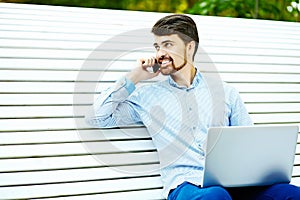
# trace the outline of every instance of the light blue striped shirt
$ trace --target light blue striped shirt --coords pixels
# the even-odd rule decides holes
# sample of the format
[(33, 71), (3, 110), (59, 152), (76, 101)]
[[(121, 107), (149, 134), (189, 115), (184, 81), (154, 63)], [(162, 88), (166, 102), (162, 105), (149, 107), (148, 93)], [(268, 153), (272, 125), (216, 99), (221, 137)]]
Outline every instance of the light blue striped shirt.
[(116, 82), (115, 86), (101, 93), (95, 102), (93, 108), (93, 113), (86, 117), (89, 124), (99, 127), (111, 127), (138, 124), (144, 124), (152, 138), (154, 144), (157, 148), (161, 167), (161, 174), (164, 185), (164, 189), (163, 196), (167, 198), (169, 190), (175, 188), (186, 180), (197, 185), (202, 185), (205, 156), (205, 147), (208, 128), (214, 126), (233, 126), (252, 125), (251, 119), (237, 90), (222, 81), (216, 76), (207, 75), (199, 72), (198, 70), (190, 88), (179, 86), (169, 75), (168, 79), (136, 88), (134, 84), (125, 78), (123, 78)]

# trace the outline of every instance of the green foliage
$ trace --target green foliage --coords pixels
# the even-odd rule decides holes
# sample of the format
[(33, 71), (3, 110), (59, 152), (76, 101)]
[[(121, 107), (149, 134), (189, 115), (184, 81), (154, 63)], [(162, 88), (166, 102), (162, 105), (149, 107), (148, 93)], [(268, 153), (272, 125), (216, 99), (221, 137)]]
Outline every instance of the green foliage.
[(36, 4), (42, 4), (68, 6), (87, 7), (114, 9), (122, 9), (146, 11), (160, 12), (181, 13), (198, 14), (203, 15), (248, 18), (269, 19), (273, 20), (296, 21), (300, 21), (300, 7), (299, 0), (162, 0), (90, 0), (15, 0), (0, 0), (0, 2), (14, 2)]
[(188, 13), (193, 14), (209, 15), (218, 16), (234, 17), (245, 18), (252, 18), (267, 19), (276, 20), (295, 21), (299, 21), (299, 11), (294, 7), (293, 12), (289, 12), (287, 8), (295, 0), (198, 0), (193, 7), (187, 10)]
[(230, 0), (204, 0), (197, 2), (192, 8), (187, 11), (192, 14), (211, 15), (218, 16), (239, 17), (251, 17), (253, 11), (254, 5), (253, 6), (253, 1), (249, 1), (247, 4), (245, 0), (234, 0), (236, 1)]

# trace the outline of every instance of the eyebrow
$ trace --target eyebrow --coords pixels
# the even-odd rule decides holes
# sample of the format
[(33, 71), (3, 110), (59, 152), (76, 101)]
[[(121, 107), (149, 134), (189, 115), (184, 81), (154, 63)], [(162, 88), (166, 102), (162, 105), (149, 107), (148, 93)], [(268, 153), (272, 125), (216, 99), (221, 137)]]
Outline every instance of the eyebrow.
[[(170, 40), (165, 40), (161, 42), (161, 44), (168, 43), (174, 43), (174, 41)], [(158, 46), (158, 44), (156, 43), (154, 43), (153, 46)]]

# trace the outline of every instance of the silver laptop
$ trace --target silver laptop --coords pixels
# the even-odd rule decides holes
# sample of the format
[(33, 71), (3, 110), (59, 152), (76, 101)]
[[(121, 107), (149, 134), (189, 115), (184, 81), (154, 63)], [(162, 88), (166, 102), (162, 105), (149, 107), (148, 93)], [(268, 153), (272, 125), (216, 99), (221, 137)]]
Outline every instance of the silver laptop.
[(204, 175), (203, 187), (218, 185), (225, 187), (262, 186), (265, 185), (270, 185), (276, 183), (288, 183), (291, 179), (298, 134), (298, 126), (290, 125), (279, 126), (250, 126), (222, 127), (210, 128), (208, 132), (207, 148)]

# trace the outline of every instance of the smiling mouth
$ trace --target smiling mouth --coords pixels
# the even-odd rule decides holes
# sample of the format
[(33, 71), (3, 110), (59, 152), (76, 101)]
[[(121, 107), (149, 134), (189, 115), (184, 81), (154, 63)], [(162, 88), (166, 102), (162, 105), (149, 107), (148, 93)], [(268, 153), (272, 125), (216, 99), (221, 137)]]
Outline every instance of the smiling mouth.
[(162, 56), (159, 60), (158, 63), (162, 66), (160, 67), (165, 67), (170, 64), (172, 63), (173, 59), (168, 57), (168, 58)]

